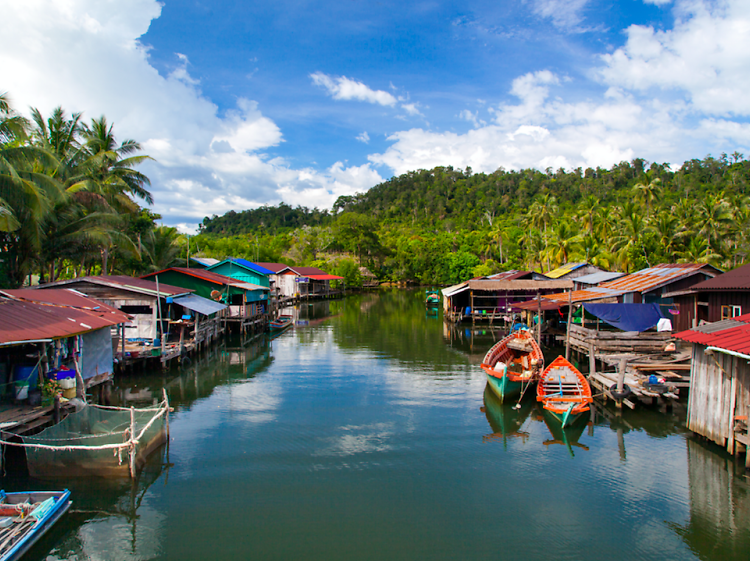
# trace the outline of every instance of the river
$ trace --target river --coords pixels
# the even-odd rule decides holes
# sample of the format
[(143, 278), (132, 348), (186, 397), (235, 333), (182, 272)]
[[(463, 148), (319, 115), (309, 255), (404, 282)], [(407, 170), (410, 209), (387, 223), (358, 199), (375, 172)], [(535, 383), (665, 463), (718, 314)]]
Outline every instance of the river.
[(728, 455), (693, 438), (684, 428), (684, 413), (603, 409), (593, 420), (565, 433), (546, 423), (531, 395), (519, 410), (501, 406), (485, 388), (485, 376), (477, 365), (498, 334), (486, 328), (447, 330), (439, 316), (424, 309), (422, 291), (392, 290), (299, 306), (295, 326), (270, 342), (265, 336), (245, 344), (234, 338), (180, 370), (118, 378), (111, 396), (114, 404), (148, 406), (167, 388), (173, 407), (170, 446), (153, 455), (137, 482), (96, 480), (36, 481), (21, 477), (4, 477), (4, 489), (70, 487), (74, 503), (71, 510), (25, 558), (30, 560), (211, 559), (315, 560), (570, 559), (750, 559), (750, 484)]

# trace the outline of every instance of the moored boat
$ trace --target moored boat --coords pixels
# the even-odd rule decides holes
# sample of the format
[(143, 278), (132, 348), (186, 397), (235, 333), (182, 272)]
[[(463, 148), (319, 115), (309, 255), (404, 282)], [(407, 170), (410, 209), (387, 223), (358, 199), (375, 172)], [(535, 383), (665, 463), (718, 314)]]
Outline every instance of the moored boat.
[(9, 561), (19, 559), (70, 507), (70, 493), (67, 489), (63, 491), (43, 491), (6, 493), (0, 490), (0, 561)]
[(585, 412), (590, 410), (590, 404), (593, 400), (590, 386), (584, 376), (567, 360), (559, 355), (542, 373), (537, 389), (537, 400), (541, 402), (545, 411), (551, 413), (555, 420), (561, 423), (563, 428), (571, 425)]
[(431, 307), (438, 307), (440, 304), (440, 295), (438, 291), (432, 290), (425, 290), (425, 302), (426, 306)]
[(486, 354), (481, 367), (486, 373), (489, 385), (501, 402), (520, 395), (521, 391), (536, 381), (544, 363), (543, 354), (539, 346), (528, 329), (521, 329), (510, 334), (492, 347)]
[(281, 332), (288, 328), (292, 325), (293, 321), (293, 316), (289, 315), (281, 315), (276, 319), (269, 323), (269, 328), (272, 334)]

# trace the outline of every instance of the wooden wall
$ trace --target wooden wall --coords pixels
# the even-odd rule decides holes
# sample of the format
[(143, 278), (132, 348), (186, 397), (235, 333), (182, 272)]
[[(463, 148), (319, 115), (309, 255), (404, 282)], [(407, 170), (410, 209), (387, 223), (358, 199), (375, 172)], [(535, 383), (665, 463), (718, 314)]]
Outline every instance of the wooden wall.
[(718, 352), (706, 356), (704, 345), (693, 344), (691, 376), (691, 386), (689, 398), (687, 424), (688, 429), (726, 447), (730, 453), (734, 453), (734, 416), (750, 414), (750, 367), (747, 360)]
[(708, 313), (708, 321), (713, 322), (721, 320), (721, 307), (724, 305), (730, 305), (741, 306), (742, 310), (742, 314), (750, 313), (750, 292), (731, 291), (721, 292), (716, 291), (708, 293), (709, 312)]

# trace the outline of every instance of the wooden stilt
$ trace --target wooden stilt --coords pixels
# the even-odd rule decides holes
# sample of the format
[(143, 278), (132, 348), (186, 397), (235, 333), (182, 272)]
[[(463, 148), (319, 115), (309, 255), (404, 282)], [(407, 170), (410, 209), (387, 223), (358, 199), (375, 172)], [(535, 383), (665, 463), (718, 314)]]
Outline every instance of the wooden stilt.
[(130, 452), (130, 475), (132, 479), (135, 479), (136, 471), (136, 431), (134, 407), (131, 406), (130, 411), (130, 437), (131, 441)]

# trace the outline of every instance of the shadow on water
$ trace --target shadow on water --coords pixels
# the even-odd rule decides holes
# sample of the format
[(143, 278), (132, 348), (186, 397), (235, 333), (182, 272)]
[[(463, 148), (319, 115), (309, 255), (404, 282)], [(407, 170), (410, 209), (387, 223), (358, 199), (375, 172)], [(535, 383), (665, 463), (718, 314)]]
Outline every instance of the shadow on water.
[(493, 433), (483, 436), (483, 441), (502, 441), (506, 447), (509, 438), (520, 438), (524, 443), (529, 437), (529, 432), (522, 430), (534, 406), (534, 402), (530, 400), (524, 400), (519, 408), (515, 408), (515, 403), (502, 403), (487, 385), (484, 392), (484, 405), (483, 409)]

